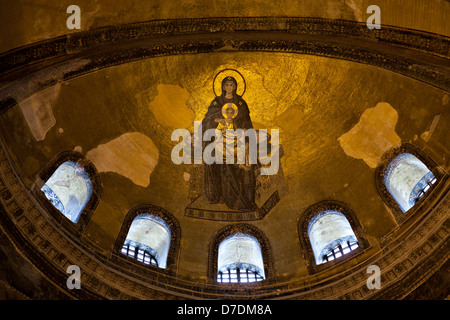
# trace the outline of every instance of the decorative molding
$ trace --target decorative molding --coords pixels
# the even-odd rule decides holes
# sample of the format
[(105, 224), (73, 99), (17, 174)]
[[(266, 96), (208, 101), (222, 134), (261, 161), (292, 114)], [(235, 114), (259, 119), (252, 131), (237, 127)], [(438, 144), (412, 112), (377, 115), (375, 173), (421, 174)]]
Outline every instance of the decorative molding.
[(244, 221), (259, 220), (265, 217), (271, 210), (280, 201), (280, 197), (278, 191), (275, 191), (266, 201), (261, 207), (256, 210), (250, 211), (222, 211), (202, 209), (194, 208), (191, 204), (186, 207), (185, 212), (185, 216), (192, 218), (211, 220), (218, 221)]
[[(314, 18), (296, 18), (270, 17), (252, 18), (222, 18), (188, 19), (153, 21), (106, 27), (79, 32), (39, 42), (11, 50), (0, 55), (0, 82), (9, 83), (44, 69), (53, 70), (46, 75), (41, 74), (34, 91), (40, 90), (50, 85), (105, 68), (133, 61), (155, 57), (183, 54), (208, 53), (224, 51), (260, 51), (308, 54), (347, 60), (383, 68), (429, 84), (444, 90), (450, 91), (450, 72), (448, 66), (448, 60), (450, 56), (450, 38), (443, 36), (414, 30), (385, 26), (381, 29), (369, 30), (365, 24), (351, 21)], [(9, 85), (0, 89), (0, 114), (18, 102)], [(86, 63), (57, 69), (66, 63), (81, 59)]]
[(415, 30), (384, 25), (381, 29), (368, 29), (365, 23), (346, 20), (315, 18), (289, 17), (219, 17), (217, 18), (183, 19), (158, 20), (105, 27), (70, 34), (14, 49), (0, 55), (1, 73), (32, 63), (62, 55), (124, 42), (184, 35), (214, 34), (240, 32), (278, 32), (299, 35), (314, 35), (352, 38), (392, 44), (448, 58), (450, 49), (450, 39), (444, 36)]

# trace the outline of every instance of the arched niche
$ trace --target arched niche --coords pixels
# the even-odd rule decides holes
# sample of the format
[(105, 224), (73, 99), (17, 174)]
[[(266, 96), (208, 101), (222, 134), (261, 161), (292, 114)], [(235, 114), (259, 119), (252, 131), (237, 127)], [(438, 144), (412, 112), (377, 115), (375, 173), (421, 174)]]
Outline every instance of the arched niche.
[[(123, 267), (133, 268), (135, 266), (143, 267), (150, 270), (171, 274), (175, 272), (181, 236), (181, 228), (176, 218), (169, 212), (163, 208), (152, 204), (143, 204), (131, 208), (125, 217), (115, 242), (113, 250), (113, 261), (119, 264)], [(158, 260), (158, 265), (151, 263), (151, 257), (145, 259), (143, 250)], [(133, 245), (135, 256), (124, 251), (124, 247), (128, 245)], [(136, 268), (137, 273), (147, 274), (143, 269)], [(142, 249), (142, 252), (136, 251), (136, 247)], [(137, 256), (142, 253), (142, 257)]]
[(153, 214), (143, 213), (134, 218), (131, 224), (121, 250), (122, 253), (146, 264), (154, 265), (165, 270), (170, 246), (171, 234), (170, 228), (165, 220)]
[(74, 234), (80, 235), (89, 221), (97, 206), (101, 198), (103, 186), (98, 172), (92, 162), (80, 153), (73, 151), (64, 151), (51, 160), (48, 164), (39, 174), (33, 189), (34, 194), (41, 205), (49, 212), (51, 216), (61, 224), (69, 231)]
[(265, 279), (264, 265), (261, 247), (258, 240), (249, 234), (245, 233), (236, 232), (221, 241), (218, 247), (217, 270), (218, 268), (217, 282), (222, 283), (247, 283), (260, 281)]
[(344, 214), (335, 210), (325, 210), (317, 213), (308, 223), (308, 238), (312, 248), (317, 265), (331, 261), (349, 253), (358, 247), (358, 241), (354, 232), (350, 224)]
[(53, 205), (57, 209), (67, 218), (74, 223), (77, 223), (80, 216), (86, 204), (89, 200), (92, 194), (92, 183), (87, 173), (84, 169), (82, 165), (72, 161), (66, 161), (60, 165), (45, 183), (41, 189), (41, 190), (47, 198)]
[(402, 223), (406, 218), (410, 217), (420, 204), (428, 198), (445, 175), (444, 171), (438, 165), (427, 153), (417, 146), (410, 143), (402, 143), (402, 144), (387, 151), (382, 157), (375, 170), (375, 183), (378, 193), (381, 198), (391, 210), (397, 223)]
[(433, 173), (429, 170), (427, 166), (415, 156), (409, 153), (401, 153), (394, 158), (387, 166), (384, 177), (384, 182), (387, 189), (399, 206), (402, 211), (406, 212), (414, 206), (425, 194), (437, 180)]
[[(331, 267), (341, 262), (352, 258), (365, 249), (370, 246), (364, 231), (355, 214), (348, 205), (342, 202), (334, 200), (325, 200), (308, 207), (300, 216), (298, 222), (298, 233), (301, 246), (301, 250), (307, 263), (309, 273), (315, 273)], [(335, 254), (331, 253), (332, 258), (324, 259), (324, 255), (327, 255), (335, 249)]]

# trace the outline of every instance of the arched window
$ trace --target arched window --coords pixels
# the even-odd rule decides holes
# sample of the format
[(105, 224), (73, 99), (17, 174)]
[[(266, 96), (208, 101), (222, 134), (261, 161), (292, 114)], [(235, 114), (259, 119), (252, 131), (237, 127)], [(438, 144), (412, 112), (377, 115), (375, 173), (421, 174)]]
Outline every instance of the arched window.
[(308, 227), (308, 236), (314, 255), (316, 264), (321, 264), (338, 258), (358, 248), (359, 244), (351, 226), (344, 214), (340, 212), (332, 210), (326, 210), (315, 215), (310, 221)]
[(250, 235), (242, 233), (234, 233), (229, 236), (220, 242), (218, 249), (217, 266), (217, 282), (222, 283), (241, 283), (256, 282), (265, 279), (263, 258), (262, 256), (261, 247), (257, 239)]
[(93, 186), (89, 176), (82, 165), (72, 161), (65, 161), (58, 167), (44, 184), (41, 189), (45, 196), (52, 204), (58, 210), (71, 221), (74, 223), (78, 222), (81, 213), (92, 195)]
[(171, 236), (171, 230), (167, 223), (161, 218), (155, 215), (145, 213), (136, 216), (131, 224), (121, 250), (122, 253), (148, 265), (153, 265), (165, 269), (170, 246)]
[[(113, 250), (115, 254), (111, 257), (116, 263), (120, 264), (124, 267), (138, 268), (140, 272), (147, 272), (152, 275), (155, 271), (167, 274), (172, 274), (176, 273), (181, 234), (181, 228), (176, 218), (169, 212), (163, 208), (152, 204), (141, 204), (130, 209), (124, 218), (122, 225), (115, 242)], [(140, 268), (139, 264), (146, 266), (154, 266), (159, 268)], [(141, 263), (129, 265), (129, 261), (138, 260)]]
[(384, 178), (384, 183), (387, 189), (399, 206), (402, 212), (406, 212), (416, 204), (437, 180), (434, 175), (423, 162), (413, 155), (409, 153), (401, 153), (394, 158), (388, 165), (385, 171)]

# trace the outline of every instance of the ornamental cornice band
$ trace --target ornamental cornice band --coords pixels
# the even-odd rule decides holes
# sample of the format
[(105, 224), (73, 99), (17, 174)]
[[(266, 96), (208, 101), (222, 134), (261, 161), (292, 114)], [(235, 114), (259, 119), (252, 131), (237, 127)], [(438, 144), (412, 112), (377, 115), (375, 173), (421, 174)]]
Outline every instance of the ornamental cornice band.
[(18, 53), (30, 52), (27, 56), (36, 62), (42, 59), (83, 50), (90, 48), (128, 41), (159, 38), (177, 35), (227, 33), (252, 31), (263, 32), (277, 32), (306, 35), (320, 35), (337, 36), (385, 42), (418, 50), (448, 58), (450, 54), (450, 39), (444, 36), (420, 31), (383, 25), (381, 29), (369, 30), (364, 23), (345, 20), (335, 20), (319, 18), (265, 17), (226, 17), (219, 18), (159, 20), (106, 27), (74, 33), (11, 50), (4, 54), (0, 55), (0, 59), (2, 67), (1, 72), (26, 64), (28, 60), (24, 59), (12, 59)]

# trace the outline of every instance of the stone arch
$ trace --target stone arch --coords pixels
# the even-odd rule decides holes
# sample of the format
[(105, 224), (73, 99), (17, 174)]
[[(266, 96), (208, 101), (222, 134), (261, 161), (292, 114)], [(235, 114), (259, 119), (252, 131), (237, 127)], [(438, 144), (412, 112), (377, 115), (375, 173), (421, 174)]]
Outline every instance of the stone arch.
[(265, 278), (264, 280), (252, 283), (252, 285), (257, 285), (263, 283), (274, 282), (274, 272), (270, 246), (269, 242), (264, 233), (254, 226), (247, 224), (233, 224), (235, 225), (230, 225), (223, 228), (216, 233), (210, 243), (209, 248), (208, 278), (211, 283), (217, 283), (219, 245), (222, 241), (234, 234), (239, 233), (248, 235), (254, 238), (258, 241), (261, 251), (263, 261)]
[[(302, 213), (298, 221), (298, 230), (301, 248), (308, 265), (308, 271), (311, 273), (316, 273), (353, 257), (365, 249), (369, 247), (369, 243), (366, 237), (365, 233), (356, 216), (349, 206), (342, 202), (334, 200), (325, 200), (311, 206)], [(358, 243), (358, 247), (350, 252), (331, 261), (318, 264), (316, 261), (316, 256), (314, 253), (313, 245), (311, 243), (309, 235), (310, 223), (316, 219), (322, 214), (329, 212), (333, 212), (338, 215), (343, 216), (348, 223)]]
[[(127, 213), (121, 227), (115, 242), (113, 250), (114, 259), (116, 262), (124, 265), (130, 262), (137, 263), (142, 266), (148, 267), (162, 272), (173, 273), (175, 270), (179, 248), (181, 235), (181, 228), (176, 218), (166, 210), (161, 207), (151, 204), (143, 204), (134, 207)], [(132, 224), (136, 217), (142, 216), (143, 215), (149, 215), (154, 216), (158, 219), (162, 220), (170, 231), (170, 242), (166, 255), (165, 268), (158, 268), (155, 266), (144, 264), (131, 257), (121, 253), (122, 248), (127, 238), (128, 233)]]
[[(432, 158), (417, 146), (410, 143), (402, 143), (402, 144), (387, 151), (382, 157), (375, 170), (375, 183), (378, 194), (391, 210), (398, 224), (403, 222), (409, 215), (412, 208), (416, 203), (420, 203), (426, 199), (428, 195), (432, 192), (438, 183), (432, 184), (425, 194), (421, 198), (414, 202), (414, 205), (408, 207), (407, 203), (403, 204), (399, 204), (398, 199), (389, 185), (388, 181), (392, 176), (393, 171), (398, 168), (398, 164), (406, 164), (406, 162), (417, 162), (413, 165), (420, 167), (420, 171), (427, 175), (427, 169), (432, 176), (438, 181), (444, 176), (443, 172)], [(421, 179), (415, 179), (413, 188), (406, 184), (404, 189), (411, 189), (410, 192), (413, 193), (415, 186), (419, 183)], [(414, 170), (404, 170), (403, 174), (410, 174), (419, 168), (411, 168)], [(405, 211), (409, 211), (407, 215)], [(423, 181), (432, 179), (430, 175), (430, 179)]]
[[(80, 235), (89, 221), (97, 206), (101, 198), (103, 187), (98, 171), (92, 163), (83, 154), (73, 151), (64, 151), (59, 154), (53, 159), (49, 163), (39, 174), (33, 191), (41, 205), (51, 214), (51, 216), (68, 230), (75, 234)], [(71, 219), (70, 215), (66, 215), (46, 197), (46, 189), (47, 183), (53, 183), (52, 187), (56, 187), (58, 183), (56, 175), (64, 167), (75, 170), (81, 171), (73, 175), (83, 175), (82, 179), (88, 179), (90, 183), (89, 190), (85, 200), (80, 203), (79, 211), (76, 219)], [(68, 183), (67, 194), (63, 205), (72, 206), (75, 192), (70, 187), (70, 181), (65, 181)], [(62, 179), (70, 179), (70, 175), (63, 175)]]

